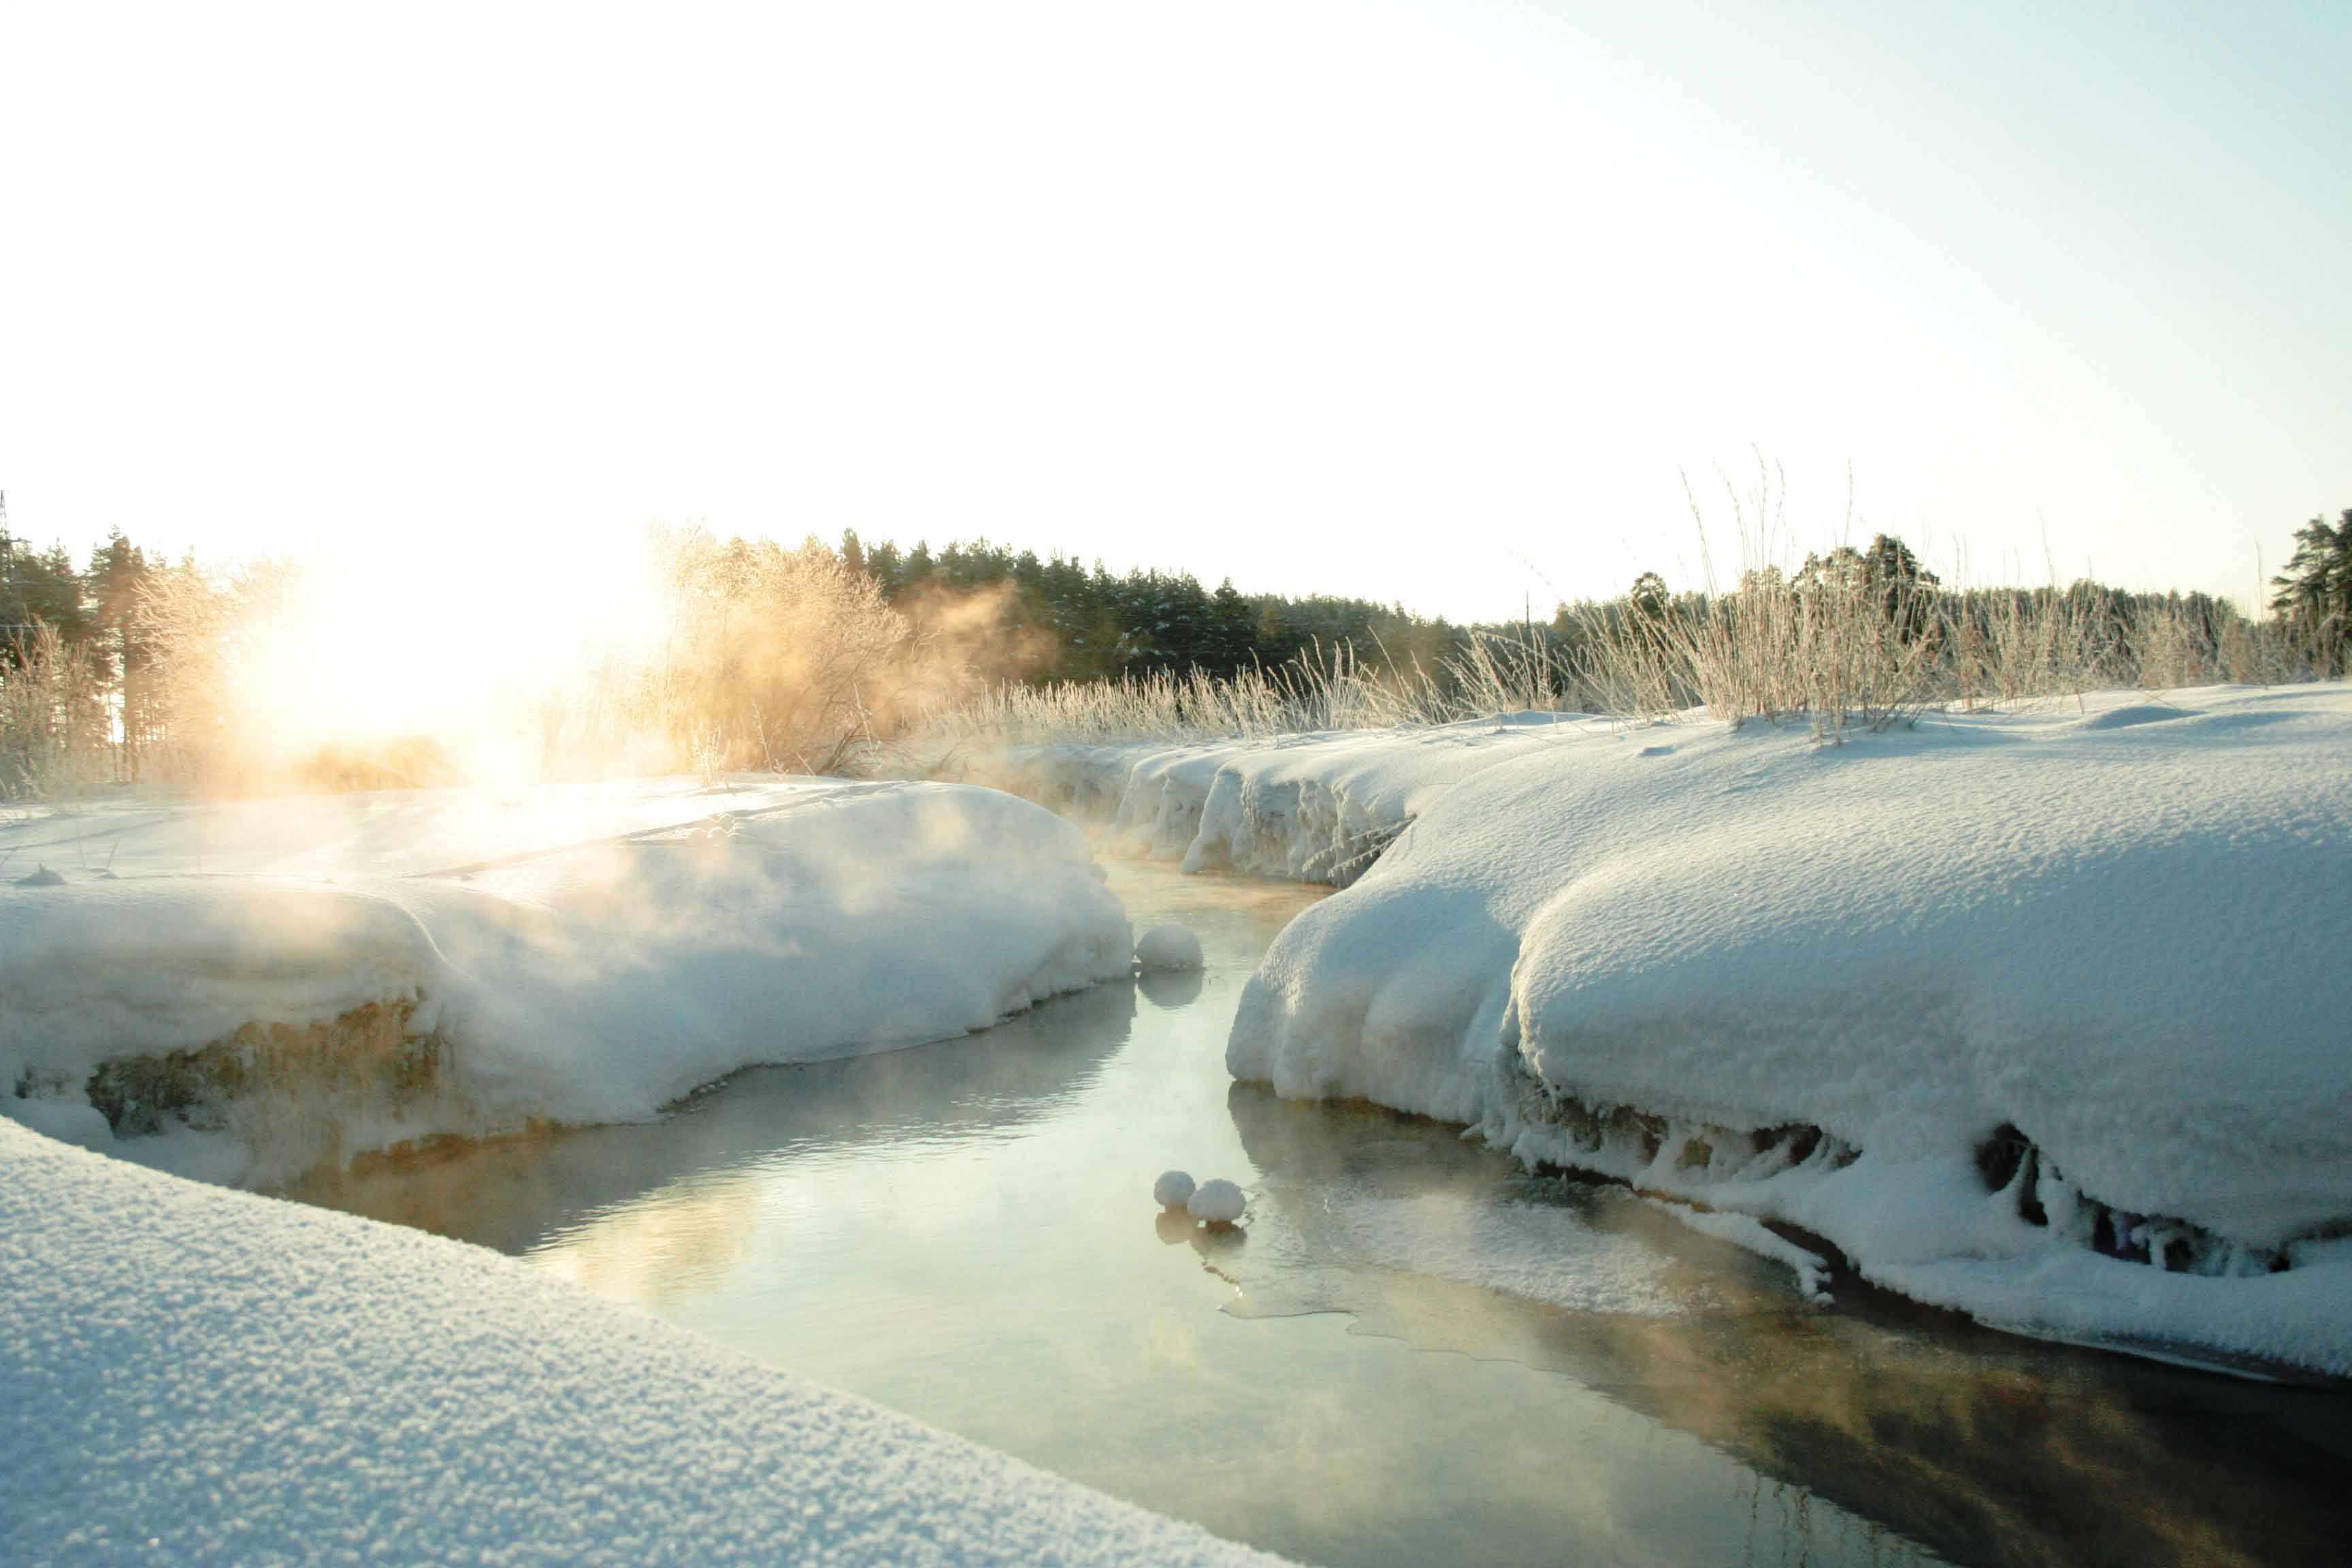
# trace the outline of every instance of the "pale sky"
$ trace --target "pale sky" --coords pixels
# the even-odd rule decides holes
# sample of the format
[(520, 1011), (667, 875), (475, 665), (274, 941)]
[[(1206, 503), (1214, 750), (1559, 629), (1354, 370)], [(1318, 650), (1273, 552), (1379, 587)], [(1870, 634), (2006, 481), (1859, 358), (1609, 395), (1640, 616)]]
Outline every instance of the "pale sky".
[(835, 1), (830, 5), (0, 4), (0, 480), (17, 534), (85, 548), (112, 526), (164, 552), (334, 552), (387, 564), (383, 580), (429, 602), (446, 571), (604, 556), (653, 519), (746, 533), (990, 538), (1276, 590), (1356, 594), (1468, 619), (1622, 588), (1644, 567), (1694, 586), (1700, 564), (1681, 470), (1737, 557), (1718, 468), (1749, 476), (1759, 447), (1789, 476), (1789, 552), (1835, 542), (1854, 473), (1857, 535), (1886, 529), (1979, 582), (2078, 576), (2249, 595), (2304, 519), (2352, 505), (2352, 5), (1590, 5), (1559, 0)]

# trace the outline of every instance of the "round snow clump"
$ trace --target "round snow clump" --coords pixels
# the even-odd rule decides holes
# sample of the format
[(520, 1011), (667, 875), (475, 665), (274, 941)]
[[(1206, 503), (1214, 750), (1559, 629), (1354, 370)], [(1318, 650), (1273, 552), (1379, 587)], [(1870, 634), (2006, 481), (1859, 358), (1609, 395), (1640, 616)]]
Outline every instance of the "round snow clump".
[(1213, 1225), (1230, 1225), (1240, 1220), (1244, 1211), (1246, 1200), (1241, 1189), (1234, 1183), (1221, 1179), (1213, 1179), (1200, 1184), (1192, 1193), (1186, 1207), (1193, 1217)]
[(1202, 949), (1198, 938), (1189, 928), (1177, 924), (1164, 924), (1149, 929), (1137, 941), (1134, 951), (1137, 963), (1146, 971), (1170, 971), (1198, 970), (1203, 966)]
[(1153, 1199), (1165, 1208), (1183, 1208), (1195, 1193), (1195, 1183), (1189, 1173), (1180, 1170), (1171, 1170), (1161, 1173), (1154, 1182)]

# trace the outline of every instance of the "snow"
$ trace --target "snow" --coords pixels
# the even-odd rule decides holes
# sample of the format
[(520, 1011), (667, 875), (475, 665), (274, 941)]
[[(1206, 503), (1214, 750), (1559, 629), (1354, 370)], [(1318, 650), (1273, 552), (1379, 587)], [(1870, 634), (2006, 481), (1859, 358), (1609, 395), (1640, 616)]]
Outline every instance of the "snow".
[(1167, 1209), (1181, 1209), (1186, 1207), (1195, 1192), (1194, 1179), (1182, 1170), (1171, 1170), (1162, 1173), (1154, 1182), (1153, 1200)]
[(824, 1390), (483, 1250), (348, 1216), (213, 1188), (72, 1150), (0, 1121), (0, 1445), (10, 1459), (0, 1519), (8, 1561), (23, 1564), (357, 1561), (631, 1563), (1213, 1563), (1271, 1561), (848, 1396)]
[(1172, 923), (1155, 926), (1145, 931), (1136, 942), (1135, 957), (1139, 966), (1149, 972), (1178, 972), (1202, 969), (1205, 959), (1198, 935), (1185, 926)]
[(1226, 869), (1344, 886), (1372, 863), (1407, 822), (1454, 784), (1486, 769), (1591, 735), (1612, 733), (1608, 722), (1573, 714), (1522, 713), (1443, 726), (1298, 734), (1253, 741), (1168, 747), (1149, 744), (1012, 747), (975, 760), (971, 777), (1078, 816), (1107, 819), (1106, 848), (1135, 856), (1181, 859), (1185, 871)]
[[(1168, 780), (1202, 802), (1185, 861), (1314, 874), (1348, 836), (1402, 835), (1355, 884), (1285, 931), (1244, 993), (1227, 1065), (1290, 1096), (1353, 1097), (1476, 1127), (1528, 1161), (1577, 1167), (1822, 1236), (1875, 1283), (2011, 1328), (2352, 1373), (2352, 1254), (2314, 1244), (2352, 1222), (2352, 690), (2337, 685), (2117, 695), (2022, 712), (1931, 714), (1917, 726), (1818, 746), (1801, 725), (1494, 726), (1087, 760), (1084, 790), (1125, 766), (1112, 832), (1163, 854), (1184, 825)], [(1033, 773), (1078, 768), (1067, 756), (1028, 759)]]
[[(289, 831), (273, 846), (247, 837), (247, 808), (180, 812), (168, 822), (129, 827), (124, 857), (137, 869), (174, 863), (200, 838), (214, 867), (269, 867), (257, 874), (88, 876), (57, 887), (0, 890), (0, 1110), (89, 1141), (89, 1124), (72, 1109), (102, 1063), (200, 1049), (254, 1024), (320, 1028), (354, 1061), (358, 1009), (392, 1009), (406, 1052), (435, 1066), (429, 1089), (392, 1105), (348, 1096), (333, 1111), (341, 1153), (443, 1131), (480, 1131), (535, 1118), (586, 1123), (637, 1118), (746, 1064), (807, 1060), (940, 1039), (985, 1027), (1043, 997), (1130, 974), (1130, 930), (1079, 831), (1034, 805), (992, 791), (953, 785), (799, 782), (731, 795), (657, 790), (632, 802), (604, 785), (552, 814), (562, 827), (484, 808), (481, 797), (447, 791), (441, 810), (411, 795), (373, 811), (366, 801), (289, 806)], [(172, 1137), (123, 1139), (119, 1151), (224, 1179), (264, 1180), (291, 1173), (236, 1163), (169, 1128)], [(455, 855), (473, 868), (431, 876), (388, 873)], [(571, 835), (647, 822), (623, 836), (577, 843)], [(333, 881), (286, 875), (286, 866), (339, 868)], [(322, 1152), (306, 1143), (282, 1156), (304, 1163)], [(219, 844), (246, 843), (246, 859), (227, 861)]]
[(1193, 1218), (1213, 1225), (1234, 1225), (1242, 1218), (1246, 1205), (1245, 1195), (1237, 1184), (1226, 1179), (1212, 1179), (1201, 1184), (1191, 1194), (1186, 1205), (1187, 1211)]
[(0, 868), (43, 863), (76, 881), (110, 869), (121, 876), (226, 873), (328, 880), (369, 873), (403, 876), (464, 871), (495, 860), (679, 827), (734, 813), (757, 814), (870, 786), (817, 778), (747, 775), (712, 785), (680, 778), (548, 784), (510, 791), (449, 789), (355, 792), (236, 801), (174, 802), (126, 801), (62, 807), (20, 807), (0, 812)]

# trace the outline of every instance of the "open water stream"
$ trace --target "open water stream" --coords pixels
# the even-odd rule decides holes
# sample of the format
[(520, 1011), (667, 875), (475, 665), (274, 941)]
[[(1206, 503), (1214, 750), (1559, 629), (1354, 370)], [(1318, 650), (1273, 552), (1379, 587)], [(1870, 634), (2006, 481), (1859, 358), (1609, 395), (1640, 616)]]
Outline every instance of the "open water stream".
[[(1202, 935), (1209, 968), (1056, 1000), (976, 1037), (850, 1061), (744, 1072), (646, 1123), (536, 1135), (375, 1161), (290, 1194), (492, 1247), (746, 1352), (1230, 1537), (1324, 1563), (1748, 1564), (2330, 1563), (2352, 1560), (2352, 1395), (2266, 1386), (1999, 1335), (1840, 1279), (1832, 1307), (1806, 1303), (1787, 1271), (1698, 1235), (1620, 1188), (1531, 1175), (1448, 1128), (1360, 1106), (1283, 1102), (1226, 1076), (1222, 1051), (1240, 986), (1276, 931), (1318, 890), (1121, 865), (1111, 875), (1138, 927), (1177, 919)], [(1166, 1166), (1239, 1181), (1252, 1200), (1244, 1230), (1223, 1238), (1160, 1215), (1150, 1188)]]

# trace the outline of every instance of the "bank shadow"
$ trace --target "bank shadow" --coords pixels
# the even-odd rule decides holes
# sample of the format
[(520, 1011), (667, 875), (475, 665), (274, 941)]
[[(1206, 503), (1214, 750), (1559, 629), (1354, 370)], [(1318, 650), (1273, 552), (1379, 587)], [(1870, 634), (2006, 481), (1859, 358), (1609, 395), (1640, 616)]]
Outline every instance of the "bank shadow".
[(646, 1121), (583, 1128), (544, 1128), (484, 1140), (456, 1140), (355, 1161), (350, 1169), (318, 1171), (278, 1194), (520, 1255), (593, 1215), (676, 1185), (706, 1182), (805, 1150), (853, 1148), (905, 1140), (984, 1135), (1030, 1121), (1084, 1088), (1129, 1039), (1136, 1009), (1136, 987), (1114, 983), (1045, 1002), (988, 1030), (947, 1041), (831, 1061), (748, 1068), (698, 1091)]

